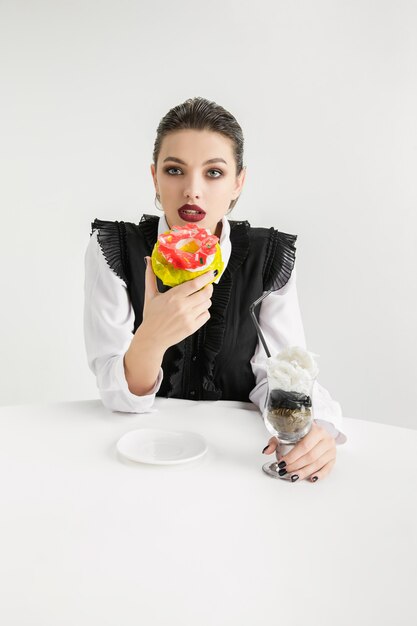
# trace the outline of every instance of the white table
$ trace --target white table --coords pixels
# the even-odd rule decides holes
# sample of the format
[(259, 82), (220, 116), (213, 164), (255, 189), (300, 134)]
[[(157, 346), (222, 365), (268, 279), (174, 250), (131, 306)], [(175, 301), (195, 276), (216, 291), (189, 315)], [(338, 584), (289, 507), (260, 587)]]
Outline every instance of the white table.
[[(109, 413), (98, 400), (50, 405), (4, 407), (0, 409), (1, 530), (0, 535), (0, 623), (4, 626), (174, 626), (254, 626), (258, 624), (282, 624), (286, 626), (409, 626), (417, 624), (416, 596), (417, 566), (416, 534), (417, 432), (356, 419), (344, 419), (344, 429), (349, 441), (338, 448), (338, 459), (329, 477), (315, 483), (300, 481), (293, 483), (268, 477), (260, 469), (267, 458), (261, 452), (269, 437), (259, 414), (250, 404), (224, 402), (202, 402), (156, 399), (157, 412), (142, 414)], [(202, 459), (176, 466), (152, 466), (127, 461), (118, 455), (115, 445), (122, 434), (141, 426), (200, 432), (208, 441), (209, 451)]]

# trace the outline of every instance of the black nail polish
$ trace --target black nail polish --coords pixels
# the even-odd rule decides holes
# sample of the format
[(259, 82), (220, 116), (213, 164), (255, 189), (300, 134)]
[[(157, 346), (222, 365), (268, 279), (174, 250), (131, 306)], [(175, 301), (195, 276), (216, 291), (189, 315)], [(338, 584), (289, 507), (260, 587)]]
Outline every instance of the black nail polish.
[(291, 476), (291, 481), (294, 482), (299, 479), (299, 476), (296, 474), (295, 474)]
[(280, 469), (278, 473), (279, 473), (280, 476), (284, 476), (287, 472), (288, 471), (284, 469)]
[(278, 463), (278, 467), (282, 469), (283, 468), (286, 466), (286, 462), (284, 461), (280, 461), (282, 462)]
[(263, 454), (265, 451), (269, 446), (269, 444), (266, 446), (265, 447), (262, 451)]
[(218, 274), (218, 270), (216, 270), (218, 269), (214, 270), (214, 276), (216, 277)]
[(313, 481), (311, 482), (316, 482), (318, 479), (317, 475), (316, 477), (315, 475), (311, 480)]
[(144, 257), (145, 268), (146, 266), (147, 268), (147, 262), (148, 264), (147, 257)]

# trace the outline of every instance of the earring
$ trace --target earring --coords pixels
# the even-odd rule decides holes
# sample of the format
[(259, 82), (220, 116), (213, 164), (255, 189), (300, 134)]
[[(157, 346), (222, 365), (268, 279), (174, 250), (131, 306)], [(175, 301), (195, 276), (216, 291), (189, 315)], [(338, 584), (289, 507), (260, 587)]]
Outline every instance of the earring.
[(163, 210), (162, 206), (157, 206), (156, 201), (160, 202), (160, 196), (157, 194), (156, 193), (154, 203), (157, 209), (157, 210), (162, 211), (163, 211)]

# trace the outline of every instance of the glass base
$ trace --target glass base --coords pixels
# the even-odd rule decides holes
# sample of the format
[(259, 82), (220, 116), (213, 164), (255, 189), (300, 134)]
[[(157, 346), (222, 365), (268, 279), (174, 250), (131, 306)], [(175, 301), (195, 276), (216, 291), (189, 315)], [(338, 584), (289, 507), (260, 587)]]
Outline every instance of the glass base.
[(280, 468), (278, 466), (278, 462), (276, 461), (274, 462), (269, 462), (265, 463), (262, 467), (262, 470), (268, 475), (274, 478), (276, 478), (286, 480), (290, 480), (290, 475), (287, 473), (282, 476), (278, 473)]
[(293, 443), (285, 442), (278, 440), (278, 447), (276, 453), (275, 453), (277, 461), (269, 461), (262, 466), (262, 470), (269, 476), (274, 478), (278, 478), (284, 480), (290, 480), (290, 474), (279, 475), (278, 458), (278, 449), (282, 457), (290, 452), (294, 445)]

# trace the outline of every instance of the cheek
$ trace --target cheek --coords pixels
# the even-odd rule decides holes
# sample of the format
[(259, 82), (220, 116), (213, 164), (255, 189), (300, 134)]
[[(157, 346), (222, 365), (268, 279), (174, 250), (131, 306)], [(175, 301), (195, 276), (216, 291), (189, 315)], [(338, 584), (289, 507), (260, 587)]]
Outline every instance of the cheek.
[(171, 178), (164, 178), (160, 184), (160, 188), (162, 193), (169, 196), (170, 194), (175, 193), (178, 188), (179, 188), (179, 184), (177, 180), (173, 177)]
[(214, 183), (212, 186), (213, 193), (219, 194), (228, 195), (232, 193), (232, 189), (229, 181), (224, 180), (218, 181), (217, 180), (215, 185)]

